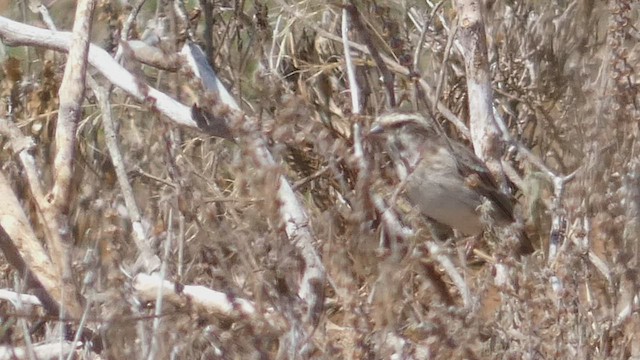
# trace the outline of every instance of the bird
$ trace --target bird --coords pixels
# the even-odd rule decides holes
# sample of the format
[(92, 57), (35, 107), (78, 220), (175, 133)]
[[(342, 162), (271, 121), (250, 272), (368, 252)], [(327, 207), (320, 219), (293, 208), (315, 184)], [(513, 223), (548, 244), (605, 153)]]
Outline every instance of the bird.
[[(506, 226), (515, 222), (514, 209), (515, 197), (501, 191), (496, 180), (483, 162), (471, 150), (461, 143), (447, 137), (440, 129), (434, 120), (418, 113), (396, 113), (379, 115), (372, 124), (369, 133), (374, 139), (381, 139), (386, 147), (400, 181), (405, 187), (407, 200), (430, 220), (458, 231), (467, 236), (476, 236), (482, 234), (486, 226), (482, 220), (483, 214), (487, 214), (491, 222), (499, 226)], [(531, 253), (535, 250), (523, 231), (518, 252), (523, 255)], [(482, 205), (489, 203), (488, 207)]]

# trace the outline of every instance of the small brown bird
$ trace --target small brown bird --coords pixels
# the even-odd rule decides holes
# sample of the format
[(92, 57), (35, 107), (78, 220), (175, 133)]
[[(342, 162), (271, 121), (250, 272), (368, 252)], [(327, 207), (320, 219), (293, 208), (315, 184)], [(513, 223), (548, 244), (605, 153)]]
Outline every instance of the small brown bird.
[[(496, 181), (483, 162), (465, 146), (438, 133), (434, 121), (419, 114), (393, 113), (378, 117), (374, 122), (370, 131), (370, 135), (377, 135), (384, 140), (400, 180), (405, 183), (408, 200), (430, 219), (459, 231), (466, 235), (480, 235), (483, 230), (481, 207), (486, 199), (491, 206), (487, 212), (491, 219), (499, 226), (507, 225), (515, 221), (513, 203), (513, 197), (500, 191)], [(534, 250), (528, 238), (522, 233), (519, 252), (526, 255)]]

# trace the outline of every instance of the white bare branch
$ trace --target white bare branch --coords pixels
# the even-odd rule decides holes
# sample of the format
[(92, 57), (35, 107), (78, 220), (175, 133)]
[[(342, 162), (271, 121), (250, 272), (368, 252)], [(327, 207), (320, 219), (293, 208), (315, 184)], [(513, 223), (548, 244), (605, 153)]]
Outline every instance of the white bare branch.
[(257, 315), (256, 309), (253, 303), (247, 300), (231, 296), (223, 292), (213, 290), (203, 286), (193, 285), (179, 285), (163, 279), (158, 275), (139, 274), (134, 278), (133, 285), (137, 296), (143, 301), (156, 301), (160, 287), (163, 299), (171, 303), (183, 305), (188, 301), (195, 305), (204, 309), (209, 312), (232, 318), (243, 317), (253, 317)]

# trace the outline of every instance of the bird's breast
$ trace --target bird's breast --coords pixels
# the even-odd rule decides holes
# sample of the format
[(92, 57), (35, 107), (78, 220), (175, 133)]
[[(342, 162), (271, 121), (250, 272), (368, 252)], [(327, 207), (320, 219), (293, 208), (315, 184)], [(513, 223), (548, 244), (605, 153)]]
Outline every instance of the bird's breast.
[(422, 214), (460, 231), (466, 235), (476, 235), (482, 231), (482, 225), (479, 218), (478, 207), (483, 203), (480, 195), (465, 186), (462, 177), (458, 174), (450, 174), (446, 172), (439, 172), (433, 168), (422, 168), (411, 174), (407, 182), (407, 193), (409, 200), (413, 205), (418, 207)]

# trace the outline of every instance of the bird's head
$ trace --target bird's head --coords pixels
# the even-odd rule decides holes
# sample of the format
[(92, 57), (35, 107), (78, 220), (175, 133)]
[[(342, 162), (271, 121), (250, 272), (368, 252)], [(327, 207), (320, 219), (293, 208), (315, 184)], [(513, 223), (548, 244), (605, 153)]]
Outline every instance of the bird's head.
[(420, 160), (423, 152), (428, 143), (435, 138), (437, 138), (435, 125), (431, 119), (416, 113), (392, 113), (379, 116), (372, 124), (371, 128), (368, 134), (370, 138), (373, 142), (379, 142), (385, 145), (389, 156), (391, 157), (401, 178), (407, 175), (410, 170), (415, 167)]

